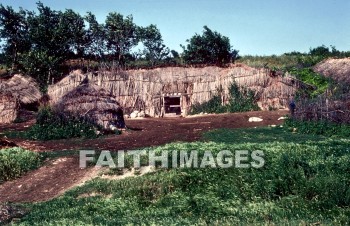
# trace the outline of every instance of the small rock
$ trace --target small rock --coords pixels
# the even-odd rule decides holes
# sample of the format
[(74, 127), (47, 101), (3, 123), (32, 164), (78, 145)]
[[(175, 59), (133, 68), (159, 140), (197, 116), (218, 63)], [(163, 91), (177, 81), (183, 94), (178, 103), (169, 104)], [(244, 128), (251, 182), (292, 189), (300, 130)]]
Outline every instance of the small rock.
[(109, 126), (110, 130), (114, 131), (118, 128), (113, 125), (111, 125)]
[(288, 118), (286, 117), (282, 117), (278, 118), (278, 120), (284, 120)]
[(250, 117), (248, 121), (251, 122), (259, 122), (263, 121), (263, 119), (258, 117)]
[(144, 118), (145, 116), (145, 112), (143, 111), (140, 112), (136, 115), (141, 118)]
[(130, 118), (136, 118), (137, 117), (137, 113), (133, 112), (130, 114)]
[(127, 114), (124, 114), (124, 118), (127, 119), (131, 117)]

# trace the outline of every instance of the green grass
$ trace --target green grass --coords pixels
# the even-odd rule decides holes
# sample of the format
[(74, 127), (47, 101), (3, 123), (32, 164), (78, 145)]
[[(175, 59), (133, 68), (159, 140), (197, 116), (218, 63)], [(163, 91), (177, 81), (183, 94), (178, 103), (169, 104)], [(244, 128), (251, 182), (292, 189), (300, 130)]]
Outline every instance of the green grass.
[(300, 136), (307, 136), (312, 137), (312, 133), (314, 135), (323, 135), (329, 137), (333, 137), (346, 138), (350, 137), (350, 125), (348, 124), (342, 124), (324, 120), (316, 121), (311, 121), (292, 119), (287, 119), (285, 122), (285, 126), (290, 130), (296, 130), (299, 134), (305, 134)]
[(292, 133), (284, 127), (256, 127), (258, 128), (238, 129), (221, 129), (213, 130), (208, 132), (203, 135), (203, 139), (206, 141), (211, 141), (227, 143), (235, 144), (242, 143), (264, 143), (277, 142), (296, 143), (301, 144), (315, 142), (324, 141), (329, 138), (322, 136), (318, 136), (306, 134)]
[(21, 220), (20, 225), (131, 225), (135, 224), (152, 225), (212, 225), (239, 225), (243, 224), (258, 225), (274, 224), (301, 225), (318, 223), (323, 224), (344, 225), (349, 223), (350, 215), (350, 158), (349, 139), (334, 139), (320, 136), (293, 134), (281, 128), (234, 129), (222, 129), (206, 133), (202, 142), (186, 143), (174, 143), (155, 148), (157, 151), (166, 150), (189, 150), (210, 151), (217, 153), (222, 150), (260, 150), (264, 151), (266, 164), (263, 168), (239, 169), (235, 168), (221, 169), (160, 169), (156, 172), (137, 177), (120, 180), (95, 179), (66, 193), (60, 197), (46, 202), (30, 205), (31, 212)]
[(37, 153), (23, 149), (24, 148), (14, 147), (15, 148), (0, 149), (0, 184), (5, 181), (7, 181), (19, 177), (29, 170), (35, 169), (41, 165), (42, 160), (41, 156)]

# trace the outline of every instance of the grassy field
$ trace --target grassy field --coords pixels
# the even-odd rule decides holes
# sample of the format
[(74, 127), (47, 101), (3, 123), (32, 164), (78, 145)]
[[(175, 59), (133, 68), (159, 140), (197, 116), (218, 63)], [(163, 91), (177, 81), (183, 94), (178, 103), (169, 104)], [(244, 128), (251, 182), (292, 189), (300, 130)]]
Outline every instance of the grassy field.
[(193, 150), (218, 152), (222, 150), (234, 151), (239, 150), (263, 150), (266, 163), (263, 168), (238, 169), (233, 167), (225, 169), (214, 168), (196, 169), (160, 169), (156, 172), (137, 177), (120, 180), (95, 179), (66, 193), (60, 197), (47, 202), (25, 205), (32, 211), (19, 222), (20, 225), (131, 225), (135, 224), (152, 225), (226, 225), (249, 224), (253, 225), (280, 224), (294, 225), (325, 224), (345, 225), (349, 223), (350, 215), (350, 158), (349, 139), (333, 139), (322, 136), (293, 134), (281, 128), (259, 128), (255, 129), (217, 130), (205, 134), (202, 142), (186, 143), (174, 143), (155, 148), (157, 151), (166, 150)]

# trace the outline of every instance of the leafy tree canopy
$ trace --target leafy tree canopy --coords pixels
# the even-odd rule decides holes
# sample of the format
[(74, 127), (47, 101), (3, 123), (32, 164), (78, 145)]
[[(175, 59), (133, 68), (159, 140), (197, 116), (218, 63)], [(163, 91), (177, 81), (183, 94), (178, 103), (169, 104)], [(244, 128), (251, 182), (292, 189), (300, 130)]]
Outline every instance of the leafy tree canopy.
[(238, 50), (233, 50), (228, 37), (224, 36), (217, 32), (210, 29), (206, 26), (204, 26), (204, 30), (202, 35), (196, 34), (190, 39), (186, 41), (188, 42), (186, 47), (182, 45), (183, 51), (183, 57), (185, 61), (190, 64), (213, 64), (221, 66), (222, 65), (233, 62), (238, 56)]

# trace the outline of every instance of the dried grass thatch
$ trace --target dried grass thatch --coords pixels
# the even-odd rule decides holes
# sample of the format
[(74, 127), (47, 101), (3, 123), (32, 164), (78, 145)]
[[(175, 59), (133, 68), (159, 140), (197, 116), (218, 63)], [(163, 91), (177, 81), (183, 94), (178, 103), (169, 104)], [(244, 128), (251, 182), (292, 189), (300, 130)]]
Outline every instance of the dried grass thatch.
[(89, 73), (85, 75), (77, 71), (69, 75), (58, 83), (49, 87), (48, 93), (52, 102), (55, 103), (61, 99), (64, 95), (72, 90), (80, 84), (83, 80), (88, 79), (89, 83), (102, 88), (112, 95), (116, 96), (118, 101), (124, 108), (126, 113), (130, 113), (134, 110), (144, 110), (147, 115), (154, 116), (160, 116), (164, 111), (162, 105), (164, 96), (182, 96), (180, 101), (183, 116), (187, 114), (193, 104), (200, 103), (207, 101), (220, 90), (221, 94), (224, 96), (223, 102), (228, 100), (230, 84), (235, 81), (240, 85), (255, 90), (258, 94), (259, 100), (259, 105), (262, 109), (277, 108), (286, 108), (288, 105), (288, 100), (291, 94), (294, 94), (296, 90), (303, 87), (301, 82), (290, 76), (275, 75), (268, 69), (263, 68), (259, 69), (253, 68), (243, 65), (234, 65), (227, 68), (214, 67), (194, 68), (171, 67), (165, 68), (159, 68), (148, 70), (110, 71), (102, 71), (94, 73)]
[(313, 70), (316, 72), (321, 74), (327, 77), (330, 77), (340, 82), (345, 82), (350, 83), (350, 58), (344, 58), (342, 59), (328, 59), (321, 62), (314, 66)]
[(109, 93), (105, 90), (97, 86), (87, 83), (83, 83), (65, 95), (63, 97), (55, 106), (60, 110), (68, 112), (82, 116), (87, 117), (105, 128), (107, 128), (109, 121), (113, 120), (112, 115), (115, 111), (116, 112), (122, 109), (121, 108), (115, 97)]
[(39, 101), (42, 96), (42, 93), (40, 92), (38, 84), (34, 81), (34, 79), (30, 77), (17, 74), (8, 79), (6, 79), (0, 80), (0, 92), (3, 91), (9, 92), (17, 98), (20, 103), (25, 104), (30, 104)]
[(0, 123), (4, 124), (13, 122), (17, 117), (18, 111), (18, 105), (19, 107), (17, 100), (10, 92), (6, 92), (0, 91)]
[(29, 77), (16, 74), (8, 79), (0, 79), (0, 123), (10, 123), (14, 121), (17, 117), (18, 111), (21, 105), (26, 104), (31, 104), (39, 101), (42, 95), (38, 87), (37, 83), (33, 79)]

